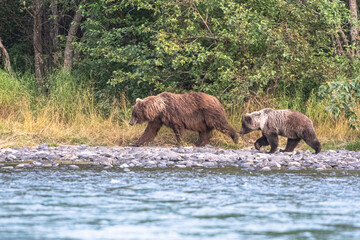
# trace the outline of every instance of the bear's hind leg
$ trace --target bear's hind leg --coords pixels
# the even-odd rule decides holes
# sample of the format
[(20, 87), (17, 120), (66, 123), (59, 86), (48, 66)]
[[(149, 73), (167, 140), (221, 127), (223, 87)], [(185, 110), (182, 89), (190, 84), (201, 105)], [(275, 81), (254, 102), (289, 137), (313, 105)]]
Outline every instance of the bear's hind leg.
[(220, 125), (216, 127), (216, 129), (232, 138), (233, 141), (236, 145), (238, 142), (238, 136), (235, 130), (227, 123), (226, 118), (225, 121), (221, 124), (217, 124)]
[(300, 141), (301, 140), (300, 138), (296, 139), (292, 139), (288, 138), (286, 147), (283, 151), (282, 149), (281, 152), (290, 152), (294, 151), (295, 148)]
[(257, 140), (254, 144), (255, 149), (260, 150), (261, 147), (264, 146), (268, 146), (269, 144), (269, 143), (264, 135), (258, 139)]
[(158, 121), (153, 121), (155, 122), (149, 122), (147, 127), (142, 135), (134, 145), (136, 146), (140, 146), (147, 142), (149, 142), (153, 140), (156, 137), (157, 133), (160, 129), (162, 125), (162, 123)]
[(272, 133), (270, 134), (266, 134), (265, 136), (267, 140), (271, 147), (270, 151), (267, 153), (273, 153), (277, 150), (278, 144), (278, 135), (276, 133)]
[(194, 144), (199, 147), (201, 146), (204, 146), (209, 143), (211, 136), (211, 129), (208, 129), (202, 132), (199, 132), (199, 138), (197, 142)]
[(317, 138), (313, 135), (312, 137), (311, 135), (306, 137), (305, 136), (304, 140), (307, 144), (315, 150), (315, 154), (318, 154), (321, 150), (321, 145)]

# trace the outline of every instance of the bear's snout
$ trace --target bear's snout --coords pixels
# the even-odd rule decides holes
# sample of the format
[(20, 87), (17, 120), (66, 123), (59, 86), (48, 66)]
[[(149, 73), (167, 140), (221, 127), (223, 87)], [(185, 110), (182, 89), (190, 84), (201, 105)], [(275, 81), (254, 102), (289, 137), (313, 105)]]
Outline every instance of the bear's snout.
[(242, 127), (239, 132), (239, 134), (243, 135), (249, 133), (253, 131), (251, 129)]

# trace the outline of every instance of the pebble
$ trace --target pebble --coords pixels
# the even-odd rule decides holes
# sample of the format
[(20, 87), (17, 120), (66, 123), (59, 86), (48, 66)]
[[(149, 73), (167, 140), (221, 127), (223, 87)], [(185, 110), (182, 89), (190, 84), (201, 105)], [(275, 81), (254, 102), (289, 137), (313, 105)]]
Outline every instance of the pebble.
[(75, 165), (69, 165), (68, 167), (69, 169), (73, 169), (74, 170), (79, 169), (79, 166)]
[(316, 155), (308, 150), (304, 151), (300, 150), (288, 153), (278, 152), (271, 154), (266, 153), (264, 150), (260, 151), (250, 148), (237, 150), (235, 149), (220, 149), (209, 146), (201, 147), (197, 148), (193, 147), (156, 147), (152, 146), (138, 147), (92, 147), (85, 145), (64, 145), (57, 147), (52, 147), (44, 143), (35, 148), (25, 147), (20, 148), (16, 147), (0, 149), (0, 165), (1, 169), (10, 169), (15, 168), (21, 171), (28, 168), (35, 167), (42, 167), (46, 168), (55, 167), (63, 168), (65, 165), (69, 169), (79, 169), (79, 166), (74, 164), (86, 164), (108, 169), (113, 167), (122, 168), (125, 172), (130, 171), (134, 168), (149, 168), (153, 169), (160, 168), (239, 168), (239, 170), (256, 170), (260, 171), (281, 170), (305, 170), (328, 171), (335, 170), (360, 171), (360, 151), (351, 151), (343, 149), (335, 150), (326, 150)]
[(3, 166), (5, 167), (1, 167), (1, 169), (5, 170), (9, 170), (13, 169), (13, 166)]
[(38, 167), (42, 165), (42, 163), (34, 161), (33, 163), (32, 161), (33, 166)]
[(175, 165), (175, 167), (182, 168), (186, 168), (186, 165), (177, 164), (179, 165)]

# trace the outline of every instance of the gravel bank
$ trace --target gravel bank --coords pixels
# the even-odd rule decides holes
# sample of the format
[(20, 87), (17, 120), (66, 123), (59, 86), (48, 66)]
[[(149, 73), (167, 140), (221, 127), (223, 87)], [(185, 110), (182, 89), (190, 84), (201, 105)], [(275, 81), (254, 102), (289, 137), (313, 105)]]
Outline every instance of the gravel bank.
[(296, 151), (289, 153), (285, 153), (277, 152), (273, 154), (268, 154), (263, 151), (258, 151), (254, 149), (244, 149), (240, 150), (228, 149), (217, 149), (210, 146), (198, 148), (188, 147), (174, 147), (170, 148), (160, 147), (90, 147), (86, 145), (71, 146), (67, 145), (56, 147), (49, 147), (46, 143), (34, 148), (25, 147), (21, 148), (14, 147), (10, 148), (0, 149), (0, 170), (13, 170), (29, 168), (59, 168), (78, 169), (80, 165), (87, 165), (104, 168), (119, 168), (126, 172), (136, 168), (219, 168), (228, 167), (237, 168), (240, 170), (257, 170), (261, 171), (282, 170), (314, 170), (318, 171), (331, 170), (360, 170), (360, 152), (350, 151), (344, 149), (324, 151), (316, 155), (308, 151)]

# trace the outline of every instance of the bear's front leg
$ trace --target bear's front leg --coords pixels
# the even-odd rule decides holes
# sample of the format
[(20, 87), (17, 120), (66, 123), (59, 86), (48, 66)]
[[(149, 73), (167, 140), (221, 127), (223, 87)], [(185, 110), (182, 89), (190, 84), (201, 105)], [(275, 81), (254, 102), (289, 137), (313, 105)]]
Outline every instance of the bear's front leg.
[(184, 128), (179, 126), (173, 126), (171, 127), (176, 137), (177, 143), (180, 144), (182, 140), (184, 133)]
[(140, 146), (147, 142), (149, 142), (153, 140), (156, 137), (157, 133), (160, 129), (162, 125), (163, 124), (159, 121), (152, 121), (154, 122), (149, 122), (147, 127), (142, 135), (134, 145), (136, 146)]
[(278, 135), (275, 133), (269, 133), (271, 134), (266, 134), (265, 136), (267, 140), (271, 147), (270, 151), (267, 153), (273, 153), (277, 150), (278, 144)]
[(269, 143), (266, 137), (264, 135), (261, 137), (254, 143), (255, 149), (260, 150), (261, 147), (264, 146), (268, 146), (269, 144)]

